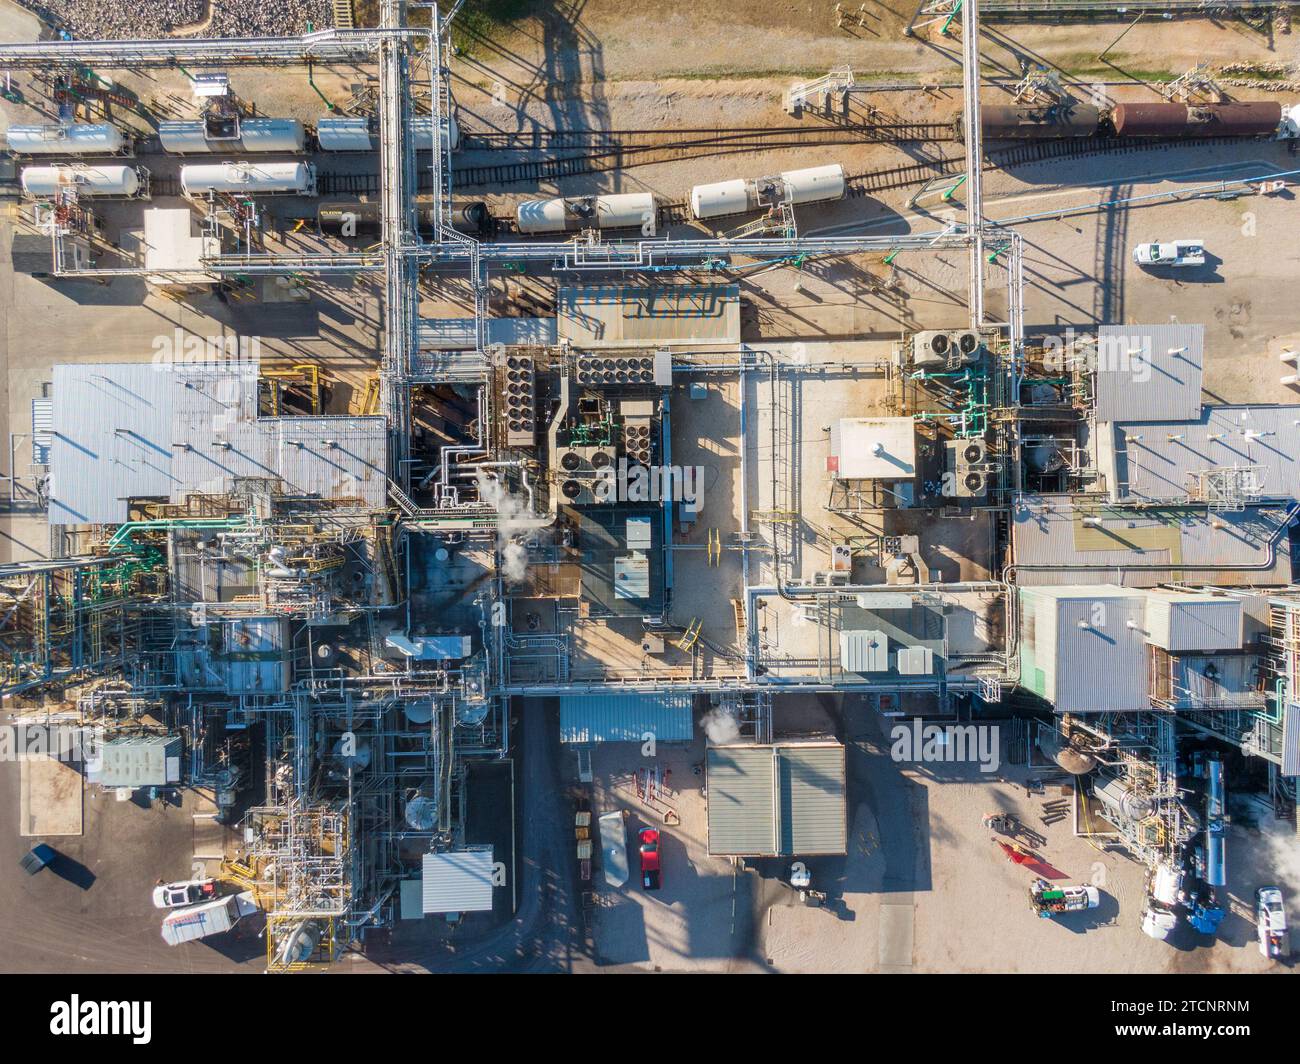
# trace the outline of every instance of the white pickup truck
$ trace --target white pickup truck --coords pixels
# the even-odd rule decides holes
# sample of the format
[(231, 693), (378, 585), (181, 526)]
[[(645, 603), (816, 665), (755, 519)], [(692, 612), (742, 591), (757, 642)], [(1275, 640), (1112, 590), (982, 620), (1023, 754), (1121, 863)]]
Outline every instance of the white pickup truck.
[(1175, 267), (1204, 265), (1206, 261), (1204, 242), (1200, 240), (1185, 239), (1166, 242), (1150, 242), (1137, 245), (1133, 250), (1133, 262), (1140, 266), (1166, 265)]

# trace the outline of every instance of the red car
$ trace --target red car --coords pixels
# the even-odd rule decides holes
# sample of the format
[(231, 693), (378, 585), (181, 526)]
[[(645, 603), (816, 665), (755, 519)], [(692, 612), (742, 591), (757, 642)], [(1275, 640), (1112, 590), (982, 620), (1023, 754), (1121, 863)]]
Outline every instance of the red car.
[(639, 848), (642, 884), (645, 890), (658, 890), (660, 886), (660, 866), (659, 831), (648, 827), (642, 829), (639, 835)]

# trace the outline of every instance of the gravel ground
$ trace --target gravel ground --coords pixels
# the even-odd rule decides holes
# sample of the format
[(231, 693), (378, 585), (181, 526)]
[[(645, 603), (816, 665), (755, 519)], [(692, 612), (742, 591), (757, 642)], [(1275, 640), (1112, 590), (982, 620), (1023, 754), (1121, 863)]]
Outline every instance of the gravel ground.
[(235, 37), (291, 35), (306, 32), (308, 23), (318, 30), (332, 25), (332, 6), (329, 0), (212, 0), (107, 0), (18, 0), (22, 5), (81, 39), (123, 39), (160, 38), (191, 27), (208, 37)]

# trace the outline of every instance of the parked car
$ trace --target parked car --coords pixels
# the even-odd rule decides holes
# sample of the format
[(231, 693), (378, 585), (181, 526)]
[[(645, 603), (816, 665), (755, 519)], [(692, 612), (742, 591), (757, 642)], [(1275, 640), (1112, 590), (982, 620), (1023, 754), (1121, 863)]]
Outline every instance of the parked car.
[(660, 834), (658, 830), (648, 827), (641, 830), (639, 837), (640, 844), (639, 848), (641, 868), (642, 887), (647, 890), (658, 890), (660, 886)]
[(1260, 951), (1263, 956), (1270, 959), (1285, 958), (1289, 953), (1289, 943), (1283, 895), (1280, 889), (1275, 887), (1257, 889), (1257, 932)]
[(21, 858), (20, 865), (27, 874), (34, 875), (38, 873), (53, 861), (58, 855), (56, 850), (47, 844), (38, 844)]
[(154, 906), (161, 909), (182, 907), (212, 900), (217, 897), (216, 881), (212, 879), (203, 879), (164, 884), (156, 886), (152, 894)]
[(1164, 265), (1178, 267), (1204, 265), (1206, 261), (1204, 242), (1200, 240), (1185, 239), (1168, 242), (1150, 242), (1137, 245), (1133, 251), (1133, 262), (1140, 266)]

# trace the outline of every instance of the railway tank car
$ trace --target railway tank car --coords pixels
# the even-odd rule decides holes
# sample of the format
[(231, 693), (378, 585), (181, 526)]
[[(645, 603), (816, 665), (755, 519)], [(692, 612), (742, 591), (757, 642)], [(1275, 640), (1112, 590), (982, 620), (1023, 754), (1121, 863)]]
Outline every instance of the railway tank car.
[(265, 153), (302, 154), (306, 147), (306, 129), (297, 119), (268, 118), (240, 118), (236, 136), (212, 137), (207, 124), (202, 120), (167, 120), (159, 123), (157, 131), (162, 150), (175, 155)]
[(515, 221), (520, 232), (527, 235), (541, 235), (593, 228), (602, 229), (616, 229), (637, 228), (646, 236), (655, 236), (657, 225), (657, 202), (651, 193), (625, 193), (566, 199), (528, 200), (518, 203)]
[(141, 172), (130, 166), (118, 165), (30, 166), (23, 169), (20, 177), (22, 190), (26, 197), (39, 199), (54, 198), (66, 191), (75, 191), (78, 196), (124, 198), (133, 198), (142, 194)]
[(1122, 137), (1230, 136), (1250, 137), (1278, 135), (1282, 122), (1283, 108), (1279, 102), (1237, 102), (1218, 104), (1194, 104), (1169, 102), (1135, 103), (1122, 102), (1115, 105), (1111, 119), (1116, 135)]
[(314, 166), (298, 162), (223, 162), (208, 164), (190, 164), (180, 168), (180, 183), (184, 194), (190, 197), (212, 193), (267, 194), (314, 196), (316, 192), (316, 176)]
[(840, 200), (845, 194), (847, 184), (843, 168), (838, 163), (823, 166), (783, 172), (772, 177), (753, 179), (737, 179), (692, 187), (690, 196), (691, 214), (700, 220), (764, 209), (784, 203), (795, 205)]
[[(322, 231), (334, 235), (375, 234), (381, 229), (381, 207), (377, 202), (356, 200), (333, 200), (320, 203), (317, 210), (318, 223)], [(449, 221), (452, 227), (459, 232), (476, 237), (490, 238), (497, 233), (497, 222), (483, 201), (453, 201)], [(417, 224), (426, 232), (431, 231), (433, 224), (433, 208), (428, 197), (418, 197), (416, 201)]]
[[(373, 119), (365, 117), (347, 117), (325, 116), (316, 123), (317, 141), (322, 152), (363, 152), (378, 150), (379, 140)], [(434, 142), (433, 130), (434, 122), (432, 116), (413, 116), (410, 120), (411, 137), (416, 151), (432, 151)], [(449, 141), (448, 149), (453, 152), (458, 150), (460, 145), (460, 129), (455, 117), (451, 116), (445, 121)]]
[[(982, 136), (988, 139), (1027, 139), (1085, 137), (1097, 135), (1103, 115), (1099, 107), (1071, 102), (1038, 106), (1008, 105), (984, 105), (980, 108)], [(959, 111), (954, 122), (955, 135), (960, 140), (964, 135), (963, 113)]]
[(9, 151), (21, 155), (66, 155), (73, 156), (119, 154), (126, 148), (127, 140), (116, 126), (105, 123), (42, 123), (10, 126), (5, 134)]

